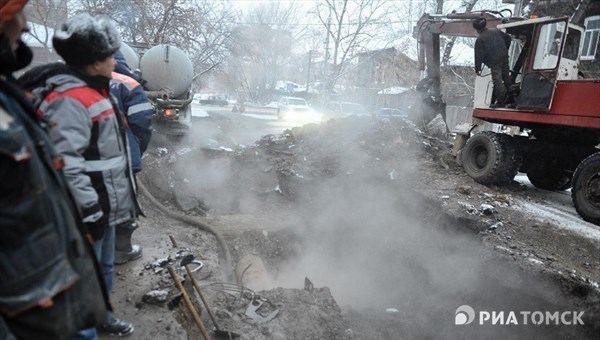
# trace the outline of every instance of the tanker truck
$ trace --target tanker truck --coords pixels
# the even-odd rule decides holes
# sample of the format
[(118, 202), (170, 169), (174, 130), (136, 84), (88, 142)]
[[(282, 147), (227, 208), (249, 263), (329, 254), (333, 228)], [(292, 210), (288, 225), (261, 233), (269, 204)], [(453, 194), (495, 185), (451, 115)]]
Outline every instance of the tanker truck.
[(153, 116), (153, 125), (156, 132), (169, 136), (183, 136), (190, 130), (192, 122), (192, 112), (191, 104), (193, 97), (191, 86), (194, 74), (192, 62), (182, 50), (170, 45), (162, 44), (151, 48), (144, 53), (139, 64), (142, 76), (147, 81), (145, 85), (147, 95), (156, 110)]

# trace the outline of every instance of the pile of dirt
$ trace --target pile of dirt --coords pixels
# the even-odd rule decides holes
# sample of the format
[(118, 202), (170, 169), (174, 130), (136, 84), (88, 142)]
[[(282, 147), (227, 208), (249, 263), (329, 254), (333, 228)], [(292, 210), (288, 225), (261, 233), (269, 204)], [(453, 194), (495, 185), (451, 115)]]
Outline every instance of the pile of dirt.
[[(340, 199), (344, 193), (361, 194), (359, 184), (365, 182), (403, 192), (401, 206), (413, 215), (426, 217), (436, 227), (453, 233), (468, 232), (478, 236), (491, 254), (528, 274), (542, 275), (558, 285), (570, 305), (586, 311), (586, 322), (590, 322), (592, 329), (600, 328), (593, 320), (599, 315), (600, 246), (592, 240), (559, 228), (550, 221), (540, 221), (518, 207), (528, 203), (544, 203), (544, 196), (516, 183), (507, 187), (488, 187), (477, 184), (465, 174), (449, 155), (453, 139), (433, 121), (428, 131), (422, 131), (409, 121), (396, 117), (373, 119), (369, 117), (350, 117), (317, 125), (307, 125), (289, 130), (279, 135), (267, 135), (248, 147), (153, 147), (146, 157), (142, 179), (166, 206), (198, 216), (226, 234), (235, 264), (247, 254), (258, 255), (264, 262), (267, 272), (276, 275), (285, 269), (286, 262), (306, 250), (306, 232), (316, 240), (328, 231), (314, 230), (319, 224), (313, 213), (320, 210), (327, 192), (334, 193), (331, 199)], [(244, 334), (247, 339), (351, 338), (353, 334), (385, 336), (387, 330), (369, 330), (367, 326), (398, 324), (392, 313), (379, 314), (372, 323), (362, 312), (349, 308), (344, 316), (328, 289), (303, 290), (278, 288), (255, 292), (237, 285), (223, 284), (224, 278), (216, 273), (223, 263), (215, 258), (217, 253), (215, 245), (208, 247), (214, 274), (203, 283), (222, 328)], [(253, 300), (262, 304), (259, 314), (265, 317), (278, 310), (277, 316), (261, 325), (249, 323), (246, 311)], [(177, 316), (191, 338), (197, 335), (189, 317)], [(416, 329), (412, 334), (425, 334)]]

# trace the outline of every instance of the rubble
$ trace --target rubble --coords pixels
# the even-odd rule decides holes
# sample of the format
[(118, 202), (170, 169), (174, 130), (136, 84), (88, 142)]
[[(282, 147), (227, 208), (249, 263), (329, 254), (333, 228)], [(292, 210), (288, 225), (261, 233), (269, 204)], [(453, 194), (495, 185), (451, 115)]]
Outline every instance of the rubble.
[[(586, 272), (574, 274), (568, 285), (585, 284), (592, 287), (598, 280), (598, 263), (590, 244), (581, 245), (591, 250), (574, 261), (564, 255), (564, 249), (556, 249), (547, 238), (553, 235), (551, 223), (536, 222), (511, 209), (523, 199), (536, 199), (534, 192), (521, 193), (521, 187), (484, 187), (474, 182), (463, 174), (461, 168), (446, 156), (450, 149), (452, 136), (442, 132), (435, 138), (422, 132), (404, 119), (393, 117), (377, 120), (359, 117), (351, 118), (286, 130), (283, 134), (264, 136), (253, 145), (226, 150), (216, 147), (210, 152), (191, 150), (179, 156), (177, 162), (186, 163), (202, 154), (203, 167), (215, 167), (223, 177), (219, 187), (198, 189), (198, 178), (175, 167), (160, 174), (171, 179), (186, 178), (188, 182), (171, 182), (175, 188), (186, 186), (189, 196), (202, 197), (207, 207), (207, 220), (220, 226), (231, 225), (228, 240), (232, 256), (237, 262), (250, 252), (263, 259), (265, 271), (277, 273), (286, 262), (307, 246), (294, 232), (294, 228), (310, 226), (311, 216), (303, 216), (300, 224), (294, 224), (291, 212), (302, 202), (309, 201), (324, 188), (339, 189), (343, 180), (357, 183), (366, 180), (393, 187), (411, 198), (425, 198), (430, 204), (425, 214), (439, 216), (440, 225), (454, 225), (456, 231), (477, 231), (473, 234), (494, 252), (491, 257), (502, 258), (507, 255), (516, 266), (522, 266), (532, 273), (566, 273), (566, 267), (571, 265)], [(217, 266), (203, 286), (209, 288), (209, 300), (222, 327), (242, 334), (242, 339), (303, 339), (386, 338), (364, 334), (382, 334), (371, 330), (388, 316), (401, 314), (405, 318), (406, 304), (381, 309), (369, 327), (361, 323), (364, 319), (348, 317), (348, 309), (342, 310), (333, 297), (337, 293), (326, 288), (317, 288), (310, 292), (302, 289), (234, 286), (218, 288), (221, 277)], [(249, 322), (246, 312), (253, 299), (265, 299), (256, 313), (269, 321), (260, 324)], [(162, 253), (148, 268), (148, 272), (163, 268), (161, 264), (174, 262), (171, 251)], [(168, 181), (159, 180), (154, 183), (154, 191), (170, 191)], [(166, 197), (164, 203), (179, 206), (172, 197)], [(253, 221), (250, 216), (265, 215), (265, 220)], [(405, 326), (412, 320), (394, 321)], [(430, 333), (413, 331), (415, 337)], [(254, 230), (248, 230), (245, 223), (253, 224)], [(253, 204), (247, 204), (247, 197), (252, 197)], [(280, 229), (271, 229), (270, 224), (278, 225)], [(150, 277), (165, 275), (161, 272)], [(228, 196), (222, 192), (235, 192)], [(540, 258), (537, 254), (550, 254)], [(282, 227), (292, 225), (289, 230)]]
[(164, 290), (153, 290), (143, 295), (142, 300), (144, 302), (149, 304), (160, 305), (164, 304), (167, 301), (168, 291)]

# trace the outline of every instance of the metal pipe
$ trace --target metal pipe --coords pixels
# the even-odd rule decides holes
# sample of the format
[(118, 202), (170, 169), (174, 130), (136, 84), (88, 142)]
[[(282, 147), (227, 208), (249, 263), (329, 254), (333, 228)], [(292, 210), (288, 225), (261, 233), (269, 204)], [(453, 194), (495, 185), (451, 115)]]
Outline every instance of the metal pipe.
[(137, 181), (137, 187), (139, 190), (151, 203), (168, 216), (183, 222), (197, 227), (214, 235), (221, 250), (222, 251), (225, 263), (224, 270), (225, 268), (225, 274), (228, 280), (234, 279), (233, 280), (237, 281), (233, 268), (231, 256), (230, 252), (225, 239), (222, 234), (207, 224), (202, 222), (195, 218), (173, 212), (162, 204), (151, 194), (142, 181)]
[(187, 308), (191, 313), (205, 340), (211, 340), (211, 339), (204, 325), (204, 324), (192, 302), (187, 292), (181, 283), (179, 279), (173, 269), (172, 266), (168, 266), (167, 269), (172, 278), (180, 292), (183, 294), (183, 298)]

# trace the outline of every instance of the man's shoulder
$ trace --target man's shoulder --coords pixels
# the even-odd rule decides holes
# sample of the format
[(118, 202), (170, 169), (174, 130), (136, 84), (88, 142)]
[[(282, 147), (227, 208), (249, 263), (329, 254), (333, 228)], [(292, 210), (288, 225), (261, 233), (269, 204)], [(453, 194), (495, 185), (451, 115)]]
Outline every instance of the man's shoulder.
[(89, 85), (83, 80), (71, 74), (58, 74), (49, 78), (46, 82), (47, 85), (53, 85), (54, 89), (59, 92), (63, 91), (67, 89), (79, 87), (89, 87)]
[(61, 74), (48, 79), (47, 85), (52, 89), (45, 97), (44, 102), (50, 102), (58, 98), (68, 98), (79, 102), (86, 107), (88, 107), (101, 100), (106, 99), (106, 97), (92, 87), (83, 80), (80, 79), (75, 76), (67, 74)]
[(142, 85), (135, 79), (127, 75), (116, 72), (112, 72), (111, 86), (118, 86), (122, 85), (126, 87), (130, 90), (131, 90), (140, 86)]

